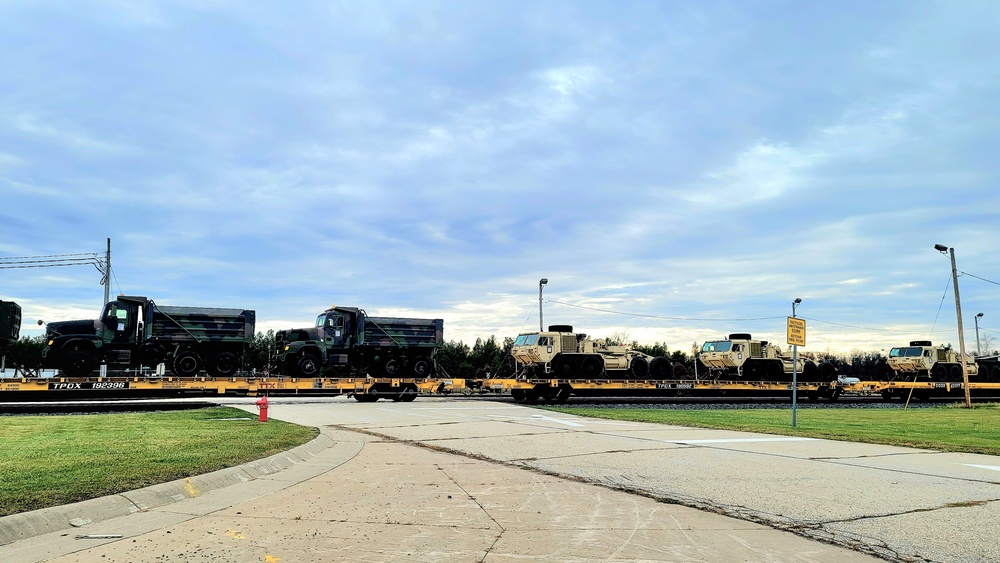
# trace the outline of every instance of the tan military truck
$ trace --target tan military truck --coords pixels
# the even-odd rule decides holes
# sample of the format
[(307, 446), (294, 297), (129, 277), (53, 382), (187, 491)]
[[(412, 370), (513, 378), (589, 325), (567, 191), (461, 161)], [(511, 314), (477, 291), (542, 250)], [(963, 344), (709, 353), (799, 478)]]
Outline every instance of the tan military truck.
[[(888, 364), (897, 379), (924, 379), (937, 382), (962, 382), (964, 378), (961, 354), (949, 345), (934, 346), (930, 340), (910, 341), (909, 346), (892, 348), (889, 353)], [(997, 361), (997, 355), (976, 357), (967, 354), (964, 366), (971, 381), (988, 382), (1000, 382), (1000, 366)]]
[[(723, 379), (761, 381), (791, 381), (793, 372), (793, 360), (791, 356), (784, 353), (779, 346), (766, 341), (756, 340), (748, 333), (732, 333), (725, 339), (705, 342), (697, 358), (707, 373), (706, 379)], [(814, 361), (798, 357), (798, 364), (795, 368), (798, 373), (797, 380), (801, 382), (830, 382), (837, 378), (837, 370), (833, 364), (825, 363), (818, 366)]]
[(550, 325), (547, 331), (522, 333), (515, 339), (511, 353), (518, 366), (518, 377), (528, 379), (542, 378), (577, 379), (667, 379), (672, 372), (672, 365), (667, 357), (653, 357), (625, 346), (607, 345), (596, 342), (583, 333), (575, 333), (571, 325)]

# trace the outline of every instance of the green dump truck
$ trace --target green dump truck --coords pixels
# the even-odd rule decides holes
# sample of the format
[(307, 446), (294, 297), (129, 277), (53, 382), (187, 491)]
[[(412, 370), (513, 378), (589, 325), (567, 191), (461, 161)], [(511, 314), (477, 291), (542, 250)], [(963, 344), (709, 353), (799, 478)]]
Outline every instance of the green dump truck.
[(21, 308), (17, 303), (10, 301), (6, 301), (0, 300), (0, 356), (4, 355), (11, 344), (19, 338), (19, 334), (21, 322)]
[(254, 338), (255, 311), (242, 309), (160, 306), (144, 296), (120, 296), (106, 304), (99, 319), (52, 322), (47, 324), (46, 344), (42, 351), (45, 367), (55, 368), (70, 376), (86, 376), (104, 362), (111, 369), (151, 368), (163, 362), (175, 376), (185, 377), (197, 376), (203, 369), (213, 376), (228, 377), (237, 372), (242, 363), (245, 350)]
[(351, 307), (332, 307), (319, 315), (313, 327), (278, 331), (275, 335), (275, 352), (271, 360), (272, 368), (278, 372), (300, 377), (318, 377), (324, 367), (331, 368), (340, 375), (353, 374), (381, 377), (410, 377), (423, 378), (435, 376), (438, 370), (433, 356), (443, 343), (443, 319), (371, 317), (362, 309)]

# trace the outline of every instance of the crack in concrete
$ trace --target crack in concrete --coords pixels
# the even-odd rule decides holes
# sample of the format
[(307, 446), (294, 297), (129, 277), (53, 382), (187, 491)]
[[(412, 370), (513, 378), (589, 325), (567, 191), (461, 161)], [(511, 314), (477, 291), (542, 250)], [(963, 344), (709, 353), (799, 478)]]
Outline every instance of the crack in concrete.
[(483, 563), (492, 551), (503, 535), (506, 531), (505, 527), (491, 515), (489, 511), (485, 508), (479, 500), (472, 495), (452, 476), (440, 465), (436, 465), (437, 469), (443, 473), (452, 483), (466, 494), (497, 526), (501, 532), (496, 537), (493, 542), (486, 550), (483, 555), (479, 560), (479, 563)]

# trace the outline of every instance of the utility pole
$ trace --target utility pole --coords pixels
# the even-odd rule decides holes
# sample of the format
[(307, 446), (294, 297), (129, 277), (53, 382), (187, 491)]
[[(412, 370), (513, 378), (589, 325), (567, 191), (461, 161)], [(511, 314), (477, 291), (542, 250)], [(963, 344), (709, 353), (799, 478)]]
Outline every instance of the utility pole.
[(946, 246), (938, 244), (933, 247), (944, 255), (947, 251), (950, 255), (954, 292), (955, 298), (959, 341), (961, 357), (961, 365), (963, 376), (963, 384), (965, 395), (966, 408), (971, 408), (971, 399), (969, 385), (967, 359), (964, 338), (962, 313), (960, 303), (959, 286), (957, 276), (957, 269), (954, 248), (944, 247)]
[(539, 282), (539, 321), (540, 327), (539, 332), (544, 331), (543, 321), (542, 306), (542, 292), (543, 288), (548, 282), (547, 278), (542, 278)]

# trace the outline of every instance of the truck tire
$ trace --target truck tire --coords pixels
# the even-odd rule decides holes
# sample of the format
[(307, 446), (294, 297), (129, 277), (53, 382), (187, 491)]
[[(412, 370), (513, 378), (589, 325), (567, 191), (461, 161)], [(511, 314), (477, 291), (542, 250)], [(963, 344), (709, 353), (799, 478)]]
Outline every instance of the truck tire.
[(642, 355), (637, 357), (633, 358), (629, 365), (628, 370), (629, 373), (633, 379), (646, 379), (649, 374), (649, 363)]
[(574, 363), (572, 359), (568, 357), (560, 355), (557, 355), (551, 362), (552, 375), (560, 379), (570, 379), (574, 372)]
[(411, 371), (416, 378), (425, 378), (431, 375), (433, 367), (431, 361), (425, 357), (418, 357), (413, 362), (411, 366)]
[(218, 377), (230, 377), (238, 371), (239, 363), (237, 356), (230, 352), (222, 352), (213, 357), (209, 365), (209, 373)]
[(202, 359), (200, 355), (192, 349), (179, 351), (174, 357), (172, 363), (172, 370), (175, 375), (182, 377), (196, 377), (201, 370), (202, 364)]
[(141, 365), (152, 368), (163, 362), (166, 352), (166, 350), (160, 344), (144, 344), (139, 351), (139, 356)]
[(936, 363), (930, 371), (930, 380), (936, 382), (943, 382), (947, 380), (947, 376), (948, 370), (946, 365), (940, 363)]
[(402, 359), (397, 357), (390, 357), (385, 360), (381, 370), (387, 377), (397, 377), (402, 374), (404, 367), (404, 363)]
[(595, 379), (600, 378), (604, 371), (604, 362), (599, 356), (593, 355), (589, 355), (583, 359), (581, 372), (584, 379)]
[(297, 359), (295, 366), (296, 375), (307, 378), (315, 377), (321, 372), (321, 365), (320, 360), (315, 354), (309, 353), (304, 353)]
[(66, 375), (73, 377), (81, 377), (89, 375), (94, 370), (97, 365), (97, 360), (94, 351), (83, 345), (76, 344), (71, 346), (67, 352), (65, 361), (62, 370)]
[(649, 367), (650, 378), (658, 380), (665, 380), (670, 379), (672, 372), (672, 367), (668, 358), (661, 356), (651, 359)]

